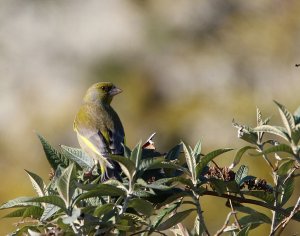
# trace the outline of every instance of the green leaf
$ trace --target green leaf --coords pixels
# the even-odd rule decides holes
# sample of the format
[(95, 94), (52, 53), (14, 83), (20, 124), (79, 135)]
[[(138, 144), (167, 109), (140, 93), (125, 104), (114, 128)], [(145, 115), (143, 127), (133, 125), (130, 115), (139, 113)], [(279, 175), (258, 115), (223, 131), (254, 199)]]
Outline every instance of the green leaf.
[(93, 215), (97, 217), (101, 217), (101, 216), (106, 214), (112, 211), (113, 211), (114, 207), (115, 207), (114, 204), (110, 203), (106, 204), (105, 204), (97, 207), (95, 210)]
[(26, 211), (26, 207), (23, 208), (19, 209), (18, 209), (14, 211), (7, 214), (8, 215), (3, 216), (3, 218), (11, 218), (18, 217), (22, 217), (25, 211)]
[(234, 150), (230, 148), (226, 148), (224, 149), (218, 149), (209, 153), (200, 159), (200, 161), (196, 166), (196, 175), (197, 177), (201, 174), (203, 170), (207, 165), (208, 163), (218, 156), (229, 151)]
[(226, 186), (227, 188), (226, 182), (223, 181), (218, 179), (210, 178), (212, 179), (209, 179), (210, 184), (211, 182), (212, 188), (219, 194), (217, 195), (221, 195), (224, 194), (227, 190)]
[(39, 134), (37, 132), (37, 135), (42, 145), (48, 161), (51, 166), (55, 171), (59, 165), (65, 168), (70, 164), (69, 160), (63, 155), (51, 146), (46, 140), (46, 139)]
[(10, 200), (2, 205), (0, 206), (0, 210), (5, 209), (7, 209), (15, 207), (30, 206), (34, 205), (38, 206), (40, 204), (32, 203), (27, 202), (30, 201), (30, 200), (35, 198), (32, 197), (20, 197)]
[(252, 191), (241, 191), (243, 195), (247, 195), (252, 196), (259, 199), (263, 200), (265, 202), (271, 204), (269, 205), (273, 205), (275, 199), (274, 198), (273, 193), (271, 193), (263, 191), (259, 191), (259, 190), (254, 191), (250, 190)]
[(240, 185), (242, 184), (242, 180), (248, 175), (248, 167), (244, 165), (241, 165), (237, 172), (236, 171), (235, 179), (236, 183)]
[(190, 150), (189, 150), (185, 144), (185, 143), (182, 142), (183, 150), (185, 155), (186, 161), (188, 168), (189, 169), (193, 184), (196, 184), (197, 179), (195, 178), (197, 178), (196, 173), (196, 161)]
[(251, 225), (247, 225), (247, 226), (243, 228), (238, 232), (237, 236), (248, 236), (250, 229)]
[(229, 168), (231, 169), (235, 167), (240, 161), (245, 152), (250, 149), (255, 149), (255, 147), (250, 146), (246, 146), (242, 148), (237, 151), (233, 162), (230, 166)]
[(152, 226), (149, 232), (149, 234), (150, 234), (156, 230), (156, 229), (166, 216), (167, 216), (181, 205), (178, 203), (176, 203), (166, 207), (158, 213), (154, 221), (153, 222)]
[(291, 169), (295, 166), (295, 161), (293, 160), (289, 160), (285, 162), (280, 165), (277, 171), (277, 174), (281, 176), (287, 175)]
[(41, 222), (45, 221), (51, 217), (59, 210), (60, 210), (60, 207), (50, 204), (46, 204), (46, 206), (40, 219), (40, 221), (43, 221)]
[(60, 207), (63, 211), (67, 212), (66, 206), (64, 200), (58, 196), (54, 195), (50, 195), (52, 196), (46, 196), (35, 198), (28, 200), (28, 202), (33, 203), (47, 203)]
[(193, 152), (194, 153), (192, 153), (195, 158), (197, 164), (200, 160), (201, 154), (201, 144), (200, 139), (195, 146)]
[(299, 106), (294, 113), (295, 125), (296, 123), (296, 125), (300, 123), (300, 106)]
[(41, 177), (29, 171), (25, 170), (27, 173), (30, 179), (33, 186), (37, 193), (40, 197), (45, 195), (44, 188), (45, 190), (45, 185)]
[(262, 125), (260, 126), (259, 126), (255, 128), (254, 129), (255, 132), (264, 132), (274, 134), (284, 139), (289, 142), (290, 140), (290, 138), (286, 130), (281, 127), (274, 126), (268, 125)]
[(170, 218), (163, 222), (159, 225), (158, 224), (157, 230), (161, 231), (166, 230), (181, 222), (187, 217), (189, 216), (191, 212), (195, 211), (195, 209), (188, 209), (190, 210), (181, 211), (183, 212), (178, 212), (171, 216)]
[(58, 178), (57, 183), (57, 190), (61, 198), (65, 201), (65, 206), (66, 204), (67, 208), (71, 205), (72, 198), (74, 194), (76, 187), (76, 172), (74, 164), (72, 163), (69, 167), (65, 169), (60, 177)]
[(287, 203), (287, 202), (291, 197), (293, 193), (295, 185), (295, 183), (294, 178), (291, 178), (287, 180), (283, 187), (283, 192), (281, 202), (281, 206), (282, 206)]
[(192, 196), (190, 192), (184, 191), (176, 193), (175, 193), (171, 195), (165, 200), (157, 205), (156, 208), (160, 208), (172, 203), (173, 202), (178, 200), (184, 197), (190, 197)]
[(280, 145), (273, 146), (267, 149), (262, 152), (256, 154), (252, 154), (250, 155), (257, 156), (264, 155), (272, 153), (283, 152), (293, 155), (293, 151), (291, 147), (286, 144), (278, 144)]
[(123, 213), (121, 216), (122, 219), (128, 219), (136, 223), (140, 223), (141, 224), (146, 225), (149, 223), (141, 217), (140, 217), (137, 215), (129, 213)]
[(154, 209), (151, 203), (148, 201), (142, 199), (136, 198), (129, 200), (128, 208), (129, 206), (138, 212), (149, 217), (153, 214), (154, 210)]
[[(243, 213), (248, 214), (252, 217), (248, 219), (251, 219), (249, 223), (248, 221), (247, 224), (250, 223), (264, 223), (271, 224), (272, 221), (271, 220), (268, 216), (249, 207), (247, 207), (243, 205), (239, 204), (239, 206), (236, 206), (234, 207), (235, 209), (236, 210)], [(242, 225), (246, 225), (244, 224), (243, 224), (239, 221)]]
[(76, 202), (89, 198), (95, 197), (106, 196), (125, 196), (126, 194), (127, 193), (123, 190), (119, 188), (112, 185), (104, 184), (99, 184), (98, 186), (91, 190), (80, 195), (76, 200)]
[(278, 106), (281, 117), (284, 125), (288, 132), (289, 136), (291, 136), (292, 132), (295, 128), (295, 121), (293, 115), (281, 104), (274, 100), (275, 104)]
[(85, 170), (88, 169), (88, 170), (93, 168), (95, 164), (92, 158), (87, 155), (82, 149), (74, 148), (62, 145), (60, 145), (63, 150), (63, 152), (67, 158), (68, 158), (72, 161), (78, 164), (81, 168)]
[(28, 217), (36, 219), (38, 219), (42, 216), (43, 212), (43, 209), (40, 207), (36, 206), (32, 206), (30, 207), (26, 207), (26, 210), (24, 212), (22, 217), (24, 218)]
[(120, 165), (122, 170), (127, 177), (131, 180), (136, 172), (135, 163), (131, 161), (132, 160), (126, 158), (122, 156), (115, 155), (111, 155), (110, 158), (111, 159), (118, 162)]
[(176, 160), (178, 157), (180, 153), (182, 145), (180, 144), (178, 144), (170, 150), (166, 155), (165, 159), (170, 161), (172, 160)]
[(142, 142), (140, 141), (135, 147), (132, 151), (130, 159), (134, 164), (135, 162), (135, 168), (138, 169), (139, 167), (140, 162), (142, 154), (142, 150), (141, 145), (142, 147)]
[(162, 167), (158, 166), (163, 162), (165, 158), (163, 157), (159, 157), (155, 158), (150, 158), (142, 159), (140, 164), (139, 166), (139, 170), (142, 171), (152, 169), (158, 169)]

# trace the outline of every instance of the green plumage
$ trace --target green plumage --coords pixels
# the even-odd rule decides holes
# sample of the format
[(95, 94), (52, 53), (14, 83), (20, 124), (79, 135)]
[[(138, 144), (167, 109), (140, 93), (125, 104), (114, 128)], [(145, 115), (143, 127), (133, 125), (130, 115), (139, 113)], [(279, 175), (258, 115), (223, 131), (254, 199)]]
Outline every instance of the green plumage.
[(84, 97), (83, 102), (74, 120), (74, 129), (77, 134), (79, 143), (82, 149), (97, 162), (100, 163), (101, 170), (103, 175), (107, 172), (107, 168), (113, 169), (117, 166), (113, 162), (108, 159), (109, 154), (116, 154), (123, 155), (123, 147), (125, 136), (123, 127), (119, 117), (110, 104), (114, 96), (122, 91), (114, 86), (112, 83), (106, 82), (101, 82), (95, 84), (89, 88)]

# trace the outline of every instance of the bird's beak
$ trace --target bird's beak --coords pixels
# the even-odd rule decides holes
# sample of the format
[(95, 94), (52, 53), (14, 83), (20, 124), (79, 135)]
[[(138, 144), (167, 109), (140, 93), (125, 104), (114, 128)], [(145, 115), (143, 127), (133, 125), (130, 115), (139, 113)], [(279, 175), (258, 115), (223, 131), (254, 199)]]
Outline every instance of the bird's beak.
[(113, 88), (109, 91), (109, 94), (112, 96), (114, 96), (122, 92), (123, 91), (119, 88), (115, 87)]

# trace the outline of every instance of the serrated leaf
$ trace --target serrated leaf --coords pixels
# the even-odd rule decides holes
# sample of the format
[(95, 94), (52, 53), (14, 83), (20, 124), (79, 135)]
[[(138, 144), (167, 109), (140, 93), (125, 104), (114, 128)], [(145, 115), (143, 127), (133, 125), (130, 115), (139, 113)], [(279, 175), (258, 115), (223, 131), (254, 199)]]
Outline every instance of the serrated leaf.
[(33, 203), (29, 203), (28, 201), (35, 198), (31, 197), (19, 197), (11, 200), (10, 200), (2, 205), (0, 206), (0, 210), (3, 209), (7, 209), (15, 207), (30, 206), (34, 205), (38, 206), (40, 204)]
[(283, 187), (283, 193), (281, 201), (281, 206), (282, 206), (287, 203), (287, 202), (291, 197), (293, 193), (294, 189), (294, 185), (295, 183), (294, 178), (291, 178), (287, 180)]
[(64, 154), (72, 161), (78, 164), (81, 168), (85, 170), (88, 169), (88, 170), (93, 168), (95, 164), (92, 158), (87, 155), (82, 149), (70, 147), (62, 145), (60, 145), (63, 150)]
[(274, 100), (275, 104), (278, 106), (281, 117), (284, 125), (288, 132), (289, 136), (291, 136), (293, 129), (294, 131), (295, 125), (295, 121), (293, 115), (281, 104)]
[(290, 141), (290, 138), (288, 134), (285, 129), (281, 128), (283, 127), (280, 128), (276, 126), (266, 125), (263, 125), (259, 126), (255, 128), (254, 129), (255, 132), (264, 132), (274, 134), (286, 140), (286, 141)]
[(293, 160), (289, 160), (285, 162), (280, 165), (277, 171), (277, 174), (281, 176), (287, 175), (290, 170), (295, 166), (295, 161)]
[(33, 186), (37, 193), (40, 197), (45, 195), (44, 188), (45, 190), (45, 185), (41, 177), (29, 171), (25, 170), (27, 173), (30, 179)]
[(266, 154), (281, 152), (283, 152), (293, 155), (293, 151), (291, 147), (286, 144), (278, 144), (280, 145), (273, 146), (267, 149), (262, 152), (256, 154), (252, 154), (250, 155), (257, 156), (258, 156)]
[(104, 184), (99, 184), (98, 186), (91, 190), (80, 195), (76, 200), (76, 202), (89, 198), (95, 197), (106, 196), (125, 196), (126, 194), (127, 193), (123, 190), (112, 185)]
[(208, 163), (218, 156), (229, 151), (234, 150), (230, 148), (226, 148), (224, 149), (218, 149), (211, 152), (207, 154), (201, 158), (199, 163), (196, 166), (196, 177), (197, 177), (201, 174), (203, 170), (207, 165)]
[(177, 224), (181, 222), (187, 217), (189, 216), (191, 212), (195, 211), (195, 209), (191, 209), (180, 212), (177, 212), (168, 219), (160, 224), (159, 226), (158, 224), (157, 230), (161, 231), (166, 230)]
[(136, 171), (135, 164), (135, 163), (131, 161), (132, 160), (126, 158), (122, 156), (115, 155), (111, 155), (110, 158), (111, 159), (118, 162), (120, 165), (122, 170), (127, 177), (131, 180)]
[(153, 214), (154, 209), (151, 203), (148, 201), (142, 199), (136, 198), (129, 200), (128, 208), (129, 207), (130, 207), (134, 209), (136, 211), (140, 213), (149, 217)]
[(196, 178), (196, 161), (190, 150), (189, 150), (185, 144), (185, 143), (182, 142), (183, 149), (185, 156), (187, 165), (192, 179), (193, 184), (196, 184), (197, 179)]
[(255, 149), (255, 147), (250, 146), (246, 146), (242, 148), (237, 151), (233, 162), (230, 166), (229, 168), (231, 169), (235, 167), (240, 161), (245, 152), (249, 150), (250, 149)]
[(65, 168), (70, 164), (69, 160), (63, 155), (54, 148), (48, 143), (44, 137), (39, 134), (37, 134), (38, 137), (42, 145), (47, 159), (49, 163), (54, 170), (56, 170), (59, 165)]
[(248, 167), (244, 165), (241, 165), (237, 172), (236, 171), (235, 180), (238, 185), (242, 184), (242, 180), (248, 175)]
[(23, 214), (22, 217), (24, 218), (28, 217), (36, 219), (38, 219), (42, 216), (43, 212), (43, 209), (40, 207), (36, 206), (32, 206), (30, 207), (26, 207), (26, 209)]
[(66, 212), (67, 212), (66, 206), (64, 200), (58, 196), (54, 195), (50, 196), (46, 196), (35, 198), (28, 200), (28, 202), (33, 203), (48, 203), (59, 207)]
[(58, 178), (57, 183), (57, 190), (61, 198), (65, 201), (65, 206), (66, 204), (67, 208), (71, 205), (72, 198), (74, 194), (76, 187), (76, 172), (74, 164), (72, 163), (69, 167), (65, 169), (60, 177)]

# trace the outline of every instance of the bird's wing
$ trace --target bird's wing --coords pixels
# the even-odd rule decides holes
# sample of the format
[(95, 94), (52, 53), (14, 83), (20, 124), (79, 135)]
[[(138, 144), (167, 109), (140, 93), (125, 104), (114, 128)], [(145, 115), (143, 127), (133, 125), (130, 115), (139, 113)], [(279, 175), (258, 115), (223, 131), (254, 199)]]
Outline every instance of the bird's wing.
[(124, 152), (124, 147), (123, 147), (125, 140), (123, 128), (121, 126), (121, 128), (110, 130), (108, 130), (108, 140), (110, 152), (113, 154), (117, 154), (122, 155)]

